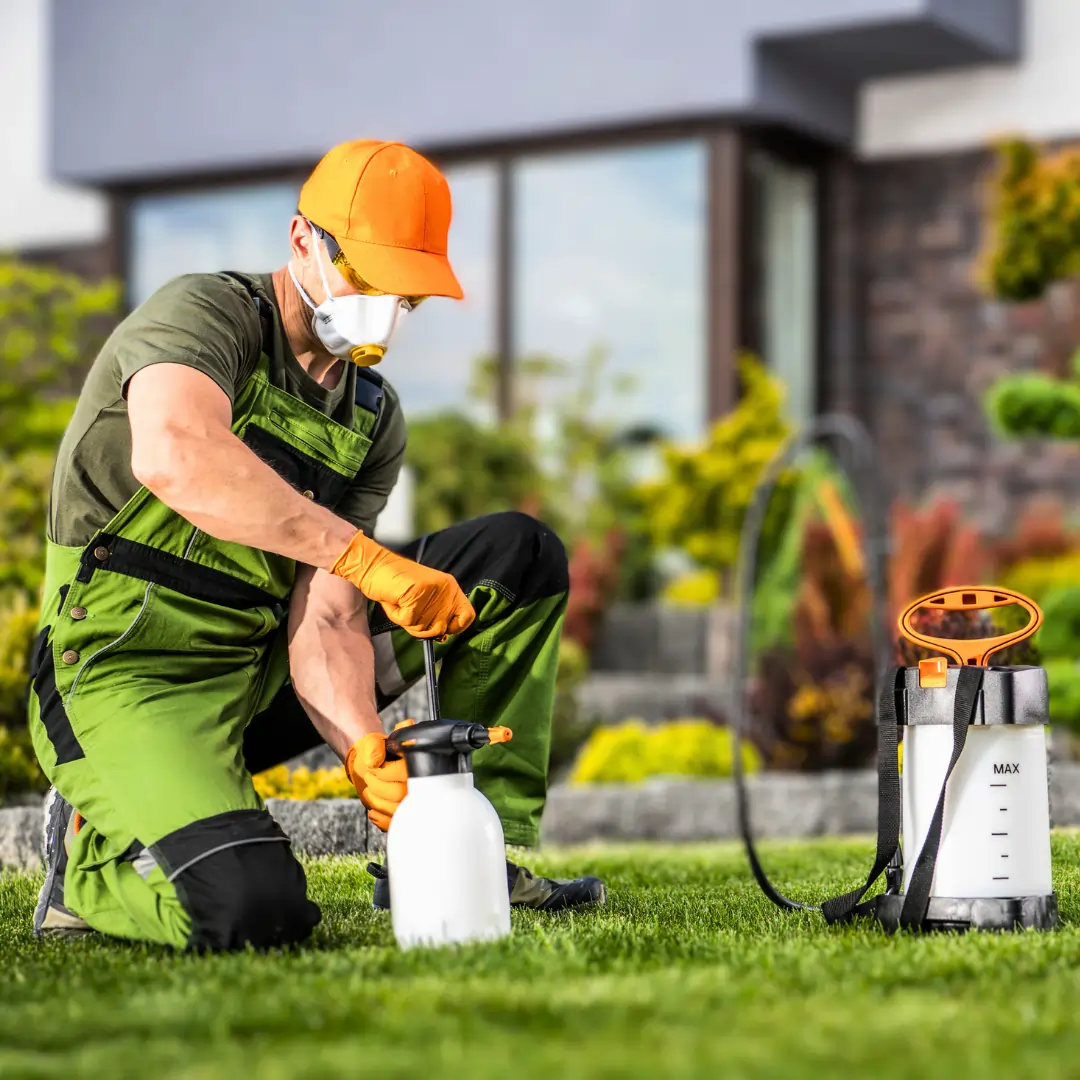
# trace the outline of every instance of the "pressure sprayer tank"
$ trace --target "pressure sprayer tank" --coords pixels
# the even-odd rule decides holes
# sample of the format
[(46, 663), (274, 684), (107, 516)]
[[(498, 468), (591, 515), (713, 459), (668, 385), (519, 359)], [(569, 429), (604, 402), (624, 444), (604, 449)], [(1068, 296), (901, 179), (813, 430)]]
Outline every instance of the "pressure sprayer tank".
[(510, 912), (504, 840), (500, 819), (490, 802), (475, 788), (470, 764), (472, 749), (511, 738), (508, 728), (487, 729), (482, 724), (437, 720), (399, 729), (387, 739), (388, 753), (404, 756), (408, 771), (408, 792), (392, 817), (386, 840), (393, 930), (402, 948), (446, 945), (498, 939), (511, 933)]
[[(947, 665), (946, 657), (936, 657), (904, 669), (897, 704), (897, 719), (903, 727), (902, 784), (903, 891), (897, 896), (879, 898), (878, 916), (887, 923), (900, 912), (945, 786), (944, 812), (926, 919), (927, 926), (1007, 929), (1018, 927), (1049, 928), (1057, 923), (1057, 906), (1052, 887), (1046, 729), (1048, 721), (1048, 685), (1045, 669), (1033, 666), (985, 666), (962, 747), (945, 787), (947, 771), (955, 752), (954, 712), (961, 667)], [(900, 620), (901, 632), (913, 642), (946, 654), (961, 665), (984, 665), (991, 654), (1036, 632), (1043, 616), (1029, 598), (1003, 589), (963, 587), (929, 595), (909, 605)], [(915, 631), (911, 618), (920, 607), (954, 611), (999, 607), (1019, 603), (1032, 618), (1021, 631), (982, 641), (930, 638)]]

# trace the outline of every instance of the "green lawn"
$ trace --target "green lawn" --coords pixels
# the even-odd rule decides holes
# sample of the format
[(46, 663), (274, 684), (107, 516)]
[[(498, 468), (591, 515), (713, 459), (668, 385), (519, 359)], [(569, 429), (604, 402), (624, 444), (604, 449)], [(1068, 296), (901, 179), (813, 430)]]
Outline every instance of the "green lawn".
[[(1055, 934), (886, 937), (871, 927), (827, 929), (819, 916), (777, 912), (755, 891), (740, 850), (730, 845), (688, 848), (602, 848), (547, 855), (532, 865), (552, 872), (600, 872), (610, 883), (608, 908), (575, 917), (517, 914), (510, 941), (452, 952), (401, 954), (394, 946), (388, 917), (371, 912), (369, 879), (359, 858), (312, 862), (309, 877), (325, 917), (312, 946), (289, 954), (198, 957), (103, 941), (36, 943), (28, 931), (38, 878), (0, 876), (0, 1075), (272, 1080), (279, 1077), (496, 1077), (503, 1078), (739, 1076), (1024, 1077), (1080, 1076), (1080, 837), (1055, 837), (1056, 880), (1065, 926)], [(796, 896), (815, 898), (856, 881), (870, 860), (868, 840), (765, 846), (769, 865)]]

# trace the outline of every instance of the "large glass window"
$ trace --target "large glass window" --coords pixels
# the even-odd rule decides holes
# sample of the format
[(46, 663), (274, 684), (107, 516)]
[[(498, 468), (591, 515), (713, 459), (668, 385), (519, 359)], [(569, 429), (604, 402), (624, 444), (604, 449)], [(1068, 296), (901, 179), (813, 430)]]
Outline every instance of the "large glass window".
[(763, 358), (787, 387), (787, 411), (792, 421), (802, 426), (815, 415), (817, 400), (817, 210), (816, 177), (812, 170), (795, 166), (762, 152), (753, 161), (758, 200), (762, 304), (761, 334)]
[(398, 391), (407, 417), (453, 408), (485, 417), (493, 412), (490, 401), (476, 402), (469, 393), (477, 359), (494, 351), (495, 274), (497, 177), (494, 168), (485, 164), (445, 170), (454, 207), (448, 246), (449, 258), (465, 294), (463, 301), (434, 297), (404, 318), (380, 368)]
[(518, 359), (542, 353), (573, 366), (584, 364), (591, 350), (603, 350), (605, 358), (598, 389), (597, 414), (627, 426), (644, 423), (680, 438), (697, 438), (706, 419), (704, 344), (705, 152), (699, 142), (659, 143), (647, 147), (525, 159), (515, 165), (514, 185), (515, 233), (514, 351)]
[(249, 272), (271, 272), (288, 260), (288, 224), (296, 209), (299, 185), (283, 183), (218, 188), (208, 191), (140, 196), (133, 201), (129, 218), (130, 240), (129, 300), (136, 306), (169, 280), (184, 273), (230, 270)]

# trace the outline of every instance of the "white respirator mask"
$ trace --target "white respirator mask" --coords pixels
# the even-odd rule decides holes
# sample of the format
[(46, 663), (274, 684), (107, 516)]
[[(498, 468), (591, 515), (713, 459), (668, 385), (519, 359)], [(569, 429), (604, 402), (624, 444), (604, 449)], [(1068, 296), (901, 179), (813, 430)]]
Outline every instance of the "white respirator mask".
[(333, 296), (322, 261), (319, 238), (314, 227), (307, 222), (327, 299), (317, 306), (297, 279), (290, 260), (289, 272), (296, 289), (312, 311), (311, 327), (322, 345), (331, 355), (350, 360), (360, 366), (373, 366), (381, 361), (401, 315), (413, 308), (408, 300), (398, 295), (387, 294), (374, 296), (360, 294)]

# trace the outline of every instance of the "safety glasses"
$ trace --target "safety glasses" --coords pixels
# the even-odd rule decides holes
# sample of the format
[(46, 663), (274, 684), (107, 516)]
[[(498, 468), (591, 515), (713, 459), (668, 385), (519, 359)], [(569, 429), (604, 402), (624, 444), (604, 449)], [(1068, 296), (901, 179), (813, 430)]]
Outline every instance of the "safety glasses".
[[(351, 286), (363, 295), (373, 296), (386, 295), (384, 292), (368, 284), (349, 263), (339, 245), (333, 237), (314, 223), (310, 223), (318, 236), (325, 242), (332, 263)], [(424, 300), (429, 298), (425, 295), (401, 297), (410, 311), (419, 306)]]

